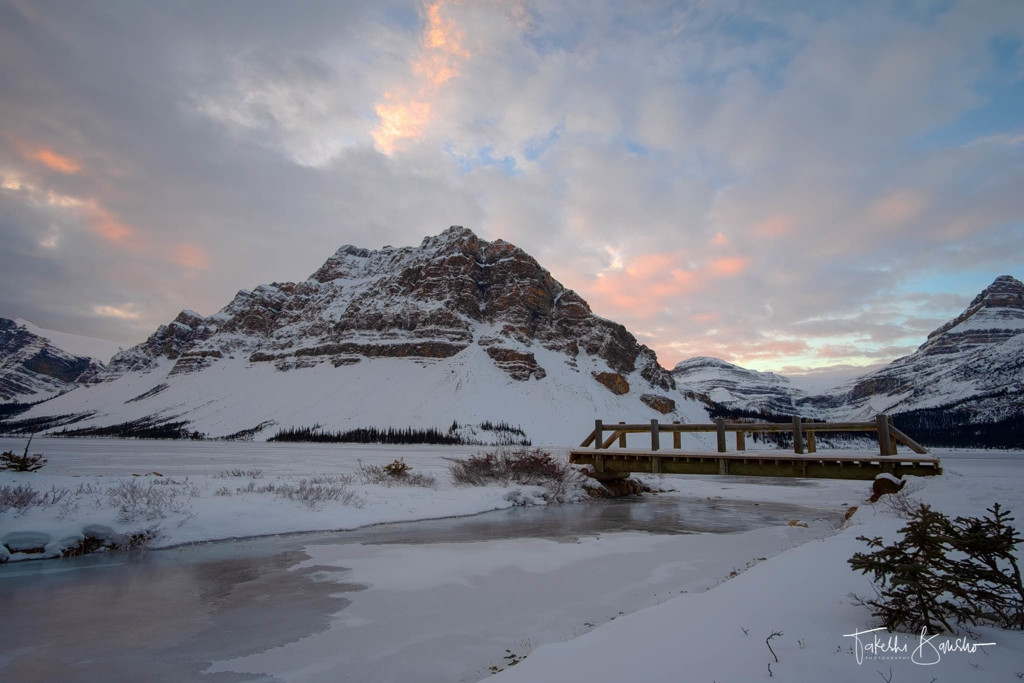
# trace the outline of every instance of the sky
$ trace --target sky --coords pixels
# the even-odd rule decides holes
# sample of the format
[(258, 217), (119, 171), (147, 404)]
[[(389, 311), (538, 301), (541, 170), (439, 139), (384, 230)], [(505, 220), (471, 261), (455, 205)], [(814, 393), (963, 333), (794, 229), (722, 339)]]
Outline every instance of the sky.
[(735, 0), (681, 2), (576, 0), (172, 1), (158, 3), (0, 0), (0, 317), (28, 319), (41, 327), (134, 345), (185, 308), (212, 315), (244, 287), (305, 279), (340, 246), (408, 246), (455, 224), (523, 248), (602, 316), (622, 323), (668, 367), (694, 355), (714, 356), (751, 368), (787, 373), (878, 364), (908, 354), (1000, 274), (1024, 276), (1024, 7), (1022, 0), (748, 2)]

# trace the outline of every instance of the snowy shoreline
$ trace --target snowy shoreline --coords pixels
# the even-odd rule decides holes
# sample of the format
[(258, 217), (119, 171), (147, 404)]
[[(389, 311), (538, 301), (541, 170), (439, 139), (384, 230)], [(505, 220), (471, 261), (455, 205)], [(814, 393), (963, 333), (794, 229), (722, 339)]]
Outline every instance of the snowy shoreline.
[[(976, 626), (963, 642), (948, 634), (891, 634), (871, 631), (879, 627), (866, 608), (852, 604), (850, 595), (873, 596), (870, 579), (851, 570), (846, 560), (867, 548), (857, 537), (878, 535), (891, 542), (905, 523), (888, 508), (884, 499), (877, 504), (862, 503), (847, 525), (835, 535), (796, 546), (704, 592), (678, 596), (662, 604), (630, 614), (568, 642), (541, 646), (520, 664), (499, 674), (499, 680), (539, 683), (576, 679), (596, 683), (632, 680), (655, 683), (685, 680), (749, 681), (775, 679), (798, 683), (890, 681), (917, 682), (976, 680), (989, 681), (1019, 680), (1024, 673), (1024, 632)], [(980, 516), (996, 501), (1015, 512), (1017, 530), (1024, 528), (1024, 452), (939, 452), (946, 473), (942, 477), (912, 478), (913, 497), (948, 515)], [(876, 634), (884, 645), (875, 647)]]
[[(641, 681), (678, 681), (683, 670), (694, 680), (867, 681), (890, 678), (894, 681), (966, 680), (1014, 680), (1024, 667), (1024, 634), (979, 626), (972, 642), (996, 643), (971, 653), (949, 649), (927, 667), (907, 653), (856, 658), (856, 646), (869, 642), (876, 624), (866, 608), (852, 605), (849, 594), (872, 595), (871, 581), (849, 569), (847, 558), (866, 547), (856, 537), (880, 535), (891, 541), (904, 523), (882, 502), (868, 505), (869, 481), (789, 480), (709, 476), (667, 477), (652, 480), (678, 491), (670, 495), (722, 503), (722, 515), (729, 515), (729, 502), (792, 504), (836, 510), (859, 506), (847, 524), (826, 538), (799, 543), (701, 592), (681, 595), (613, 620), (566, 642), (541, 645), (516, 665), (499, 674), (505, 680), (619, 682), (628, 676)], [(455, 488), (447, 478), (448, 457), (477, 454), (480, 448), (295, 446), (277, 447), (264, 444), (183, 444), (102, 440), (40, 439), (31, 448), (50, 459), (43, 471), (29, 474), (0, 473), (0, 485), (29, 482), (38, 489), (69, 488), (83, 482), (104, 488), (123, 482), (176, 481), (159, 485), (198, 488), (188, 508), (160, 519), (165, 536), (151, 547), (166, 547), (220, 539), (362, 528), (370, 525), (468, 515), (543, 500), (527, 487)], [(1019, 529), (1024, 511), (1024, 454), (1017, 452), (940, 452), (945, 473), (942, 477), (911, 478), (910, 495), (949, 515), (979, 515), (995, 501), (1015, 512)], [(383, 464), (402, 458), (417, 472), (437, 478), (436, 489), (352, 484), (362, 508), (328, 500), (312, 508), (286, 498), (248, 493), (215, 494), (218, 488), (243, 489), (252, 477), (225, 475), (229, 470), (262, 470), (258, 481), (293, 482), (316, 475), (336, 478), (355, 473), (360, 463)], [(81, 531), (82, 524), (106, 524), (122, 532), (132, 531), (132, 524), (118, 524), (114, 509), (81, 504), (61, 519), (55, 506), (0, 513), (0, 538), (13, 531), (42, 531), (55, 539)], [(895, 634), (896, 642), (915, 648), (921, 641), (919, 634)], [(0, 449), (18, 449), (19, 439), (0, 439)], [(775, 631), (783, 634), (772, 639), (770, 652), (765, 640)]]

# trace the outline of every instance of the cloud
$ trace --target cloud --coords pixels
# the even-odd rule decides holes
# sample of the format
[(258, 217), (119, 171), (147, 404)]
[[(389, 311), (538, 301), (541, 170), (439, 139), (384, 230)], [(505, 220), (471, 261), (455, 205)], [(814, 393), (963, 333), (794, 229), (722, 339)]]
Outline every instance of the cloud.
[[(518, 244), (589, 300), (595, 311), (635, 329), (668, 365), (690, 354), (718, 355), (763, 369), (845, 362), (834, 354), (859, 350), (857, 362), (912, 346), (933, 322), (951, 318), (978, 292), (933, 282), (935, 302), (912, 301), (904, 286), (938, 272), (1013, 273), (1024, 250), (1024, 168), (1019, 119), (1007, 107), (1022, 88), (1024, 17), (1018, 3), (977, 0), (916, 6), (827, 4), (793, 9), (746, 3), (456, 2), (321, 3), (295, 8), (258, 0), (250, 4), (10, 4), (0, 25), (0, 60), (20, 66), (0, 75), (0, 310), (55, 328), (136, 342), (183, 307), (213, 313), (241, 287), (304, 278), (341, 244), (407, 246), (454, 223)], [(137, 318), (97, 317), (94, 306), (121, 307), (131, 300)]]
[(210, 267), (210, 259), (209, 255), (203, 247), (197, 244), (183, 243), (174, 246), (171, 253), (173, 261), (186, 268), (196, 270), (204, 270)]
[(81, 170), (81, 166), (79, 162), (69, 157), (59, 154), (51, 149), (43, 147), (32, 147), (19, 145), (21, 148), (22, 156), (28, 160), (37, 161), (41, 163), (50, 169), (60, 173), (69, 174), (76, 173)]
[(137, 309), (136, 304), (128, 303), (117, 306), (103, 305), (98, 305), (93, 307), (93, 311), (97, 316), (128, 320), (138, 320), (143, 316)]
[(411, 73), (414, 77), (413, 83), (401, 86), (398, 93), (387, 91), (374, 110), (381, 121), (371, 134), (378, 150), (385, 154), (391, 155), (404, 139), (423, 139), (434, 115), (432, 102), (446, 83), (459, 75), (461, 66), (472, 55), (464, 45), (465, 35), (459, 23), (447, 13), (445, 0), (436, 0), (424, 5), (422, 9), (426, 22), (423, 32), (422, 49), (411, 65)]

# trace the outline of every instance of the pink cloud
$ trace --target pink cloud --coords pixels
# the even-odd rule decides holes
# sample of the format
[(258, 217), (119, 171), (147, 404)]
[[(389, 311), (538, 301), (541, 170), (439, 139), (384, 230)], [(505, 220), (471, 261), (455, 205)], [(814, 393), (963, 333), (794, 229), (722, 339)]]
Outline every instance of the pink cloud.
[(901, 189), (889, 193), (872, 204), (870, 213), (874, 219), (886, 226), (893, 226), (903, 224), (913, 220), (921, 215), (928, 203), (927, 199), (922, 193), (909, 189)]
[(753, 229), (753, 233), (757, 236), (767, 238), (775, 238), (785, 236), (792, 233), (797, 224), (795, 219), (790, 216), (780, 214), (754, 224)]
[(59, 153), (49, 147), (33, 145), (20, 140), (8, 138), (12, 140), (18, 152), (24, 159), (41, 163), (48, 168), (63, 174), (74, 174), (82, 170), (81, 163), (73, 158)]
[(190, 243), (182, 243), (175, 246), (172, 251), (172, 261), (186, 268), (197, 270), (204, 270), (209, 267), (210, 261), (208, 253), (199, 245)]
[(710, 262), (709, 269), (713, 274), (726, 277), (730, 277), (738, 275), (749, 269), (750, 264), (750, 260), (744, 257), (725, 257), (727, 258), (717, 259)]

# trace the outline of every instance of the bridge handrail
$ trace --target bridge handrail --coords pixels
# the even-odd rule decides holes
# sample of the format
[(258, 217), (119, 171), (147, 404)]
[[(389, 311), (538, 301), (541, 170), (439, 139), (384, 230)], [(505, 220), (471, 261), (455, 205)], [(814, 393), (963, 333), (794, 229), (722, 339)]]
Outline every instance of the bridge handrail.
[[(766, 433), (791, 432), (794, 438), (794, 453), (805, 454), (805, 441), (808, 453), (817, 452), (815, 433), (820, 432), (844, 432), (877, 431), (880, 456), (897, 455), (897, 442), (920, 454), (928, 454), (928, 450), (892, 424), (892, 418), (884, 414), (879, 414), (874, 421), (856, 422), (805, 422), (801, 416), (794, 416), (791, 423), (752, 423), (730, 422), (720, 418), (711, 424), (684, 424), (679, 422), (663, 423), (654, 418), (648, 423), (627, 424), (621, 423), (605, 425), (601, 419), (595, 420), (595, 428), (579, 446), (584, 448), (594, 444), (595, 449), (609, 449), (617, 440), (620, 447), (626, 447), (626, 435), (632, 433), (651, 433), (651, 450), (660, 450), (660, 433), (669, 433), (673, 435), (673, 449), (681, 449), (681, 433), (702, 432), (716, 432), (718, 436), (718, 452), (727, 452), (726, 432), (736, 432), (736, 450), (745, 451), (745, 434), (750, 433)], [(605, 431), (610, 431), (611, 435), (605, 438)]]

